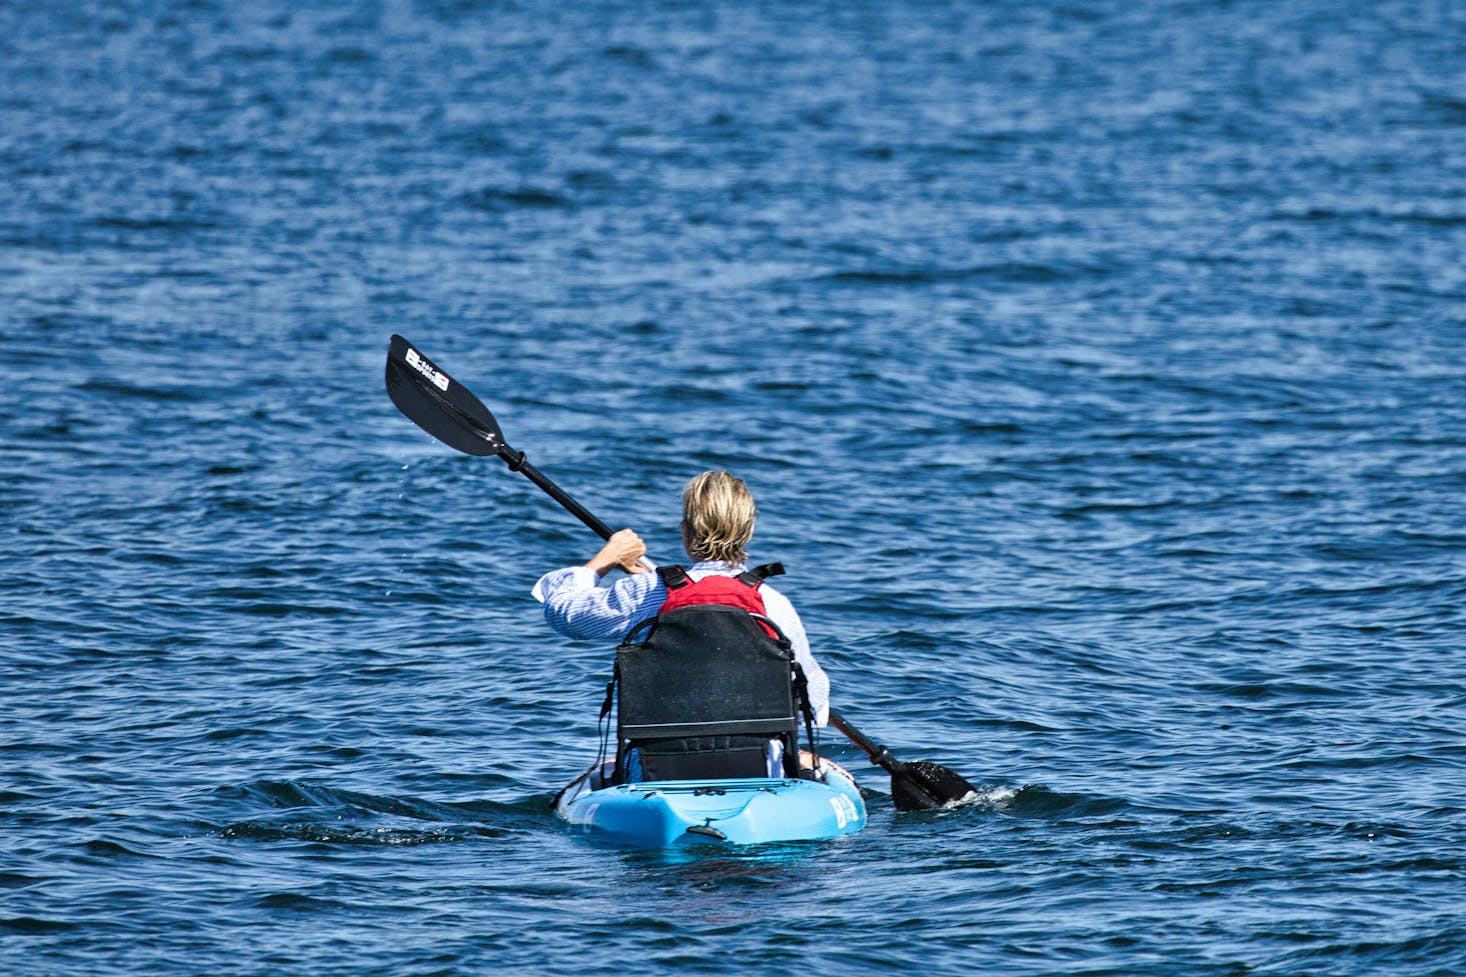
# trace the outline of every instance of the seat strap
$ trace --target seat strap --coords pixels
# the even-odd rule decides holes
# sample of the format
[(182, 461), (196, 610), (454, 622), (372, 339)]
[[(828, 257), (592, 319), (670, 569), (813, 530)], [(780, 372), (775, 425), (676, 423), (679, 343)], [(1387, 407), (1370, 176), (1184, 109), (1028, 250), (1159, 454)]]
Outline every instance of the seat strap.
[[(818, 771), (820, 764), (818, 746), (815, 736), (814, 716), (808, 690), (808, 681), (802, 666), (796, 661), (791, 661), (793, 676), (793, 686), (797, 707), (805, 720), (806, 734), (813, 759), (813, 768)], [(796, 737), (793, 768), (797, 777), (799, 767), (797, 735)]]
[[(599, 739), (599, 747), (595, 769), (602, 769), (606, 758), (611, 732), (611, 722), (609, 718), (613, 707), (616, 687), (619, 674), (619, 666), (613, 666), (613, 674), (606, 687), (606, 693), (599, 714), (597, 723)], [(619, 739), (612, 775), (611, 783), (620, 783), (622, 760)]]

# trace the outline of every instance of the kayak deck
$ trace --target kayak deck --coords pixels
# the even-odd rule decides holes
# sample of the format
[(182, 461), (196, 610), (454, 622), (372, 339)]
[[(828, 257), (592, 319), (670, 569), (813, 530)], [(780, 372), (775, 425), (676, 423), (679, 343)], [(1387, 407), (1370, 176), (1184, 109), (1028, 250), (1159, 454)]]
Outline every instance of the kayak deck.
[(569, 824), (606, 842), (641, 847), (665, 847), (710, 843), (740, 845), (807, 840), (824, 840), (859, 831), (866, 823), (865, 805), (853, 778), (839, 766), (826, 761), (821, 764), (821, 779), (768, 778), (662, 781), (593, 788), (586, 777), (569, 787), (556, 804), (556, 813)]

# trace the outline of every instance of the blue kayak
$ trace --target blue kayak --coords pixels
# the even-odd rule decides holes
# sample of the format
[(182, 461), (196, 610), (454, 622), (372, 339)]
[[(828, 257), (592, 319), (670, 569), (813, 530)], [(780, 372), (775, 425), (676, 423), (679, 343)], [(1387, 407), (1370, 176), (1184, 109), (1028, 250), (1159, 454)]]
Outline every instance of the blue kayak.
[(866, 807), (853, 777), (837, 764), (821, 760), (820, 779), (748, 778), (713, 780), (670, 780), (595, 788), (587, 776), (569, 786), (556, 803), (556, 815), (599, 840), (627, 846), (654, 848), (714, 843), (736, 845), (828, 839), (860, 831), (866, 820)]

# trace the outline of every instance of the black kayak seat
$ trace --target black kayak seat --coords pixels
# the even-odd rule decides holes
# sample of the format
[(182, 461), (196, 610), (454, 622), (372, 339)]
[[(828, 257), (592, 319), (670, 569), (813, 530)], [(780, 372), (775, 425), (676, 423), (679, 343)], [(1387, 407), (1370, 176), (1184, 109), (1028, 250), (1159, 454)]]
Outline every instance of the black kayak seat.
[(672, 610), (636, 625), (618, 647), (616, 655), (617, 762), (615, 780), (625, 779), (629, 751), (636, 750), (641, 781), (769, 777), (768, 754), (771, 739), (782, 743), (783, 776), (798, 776), (798, 710), (795, 691), (796, 667), (789, 642), (766, 617), (722, 604), (696, 604)]

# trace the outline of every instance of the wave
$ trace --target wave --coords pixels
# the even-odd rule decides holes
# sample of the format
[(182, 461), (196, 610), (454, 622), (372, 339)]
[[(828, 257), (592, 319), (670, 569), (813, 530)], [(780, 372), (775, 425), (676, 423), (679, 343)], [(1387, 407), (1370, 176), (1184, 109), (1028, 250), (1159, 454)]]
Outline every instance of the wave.
[(1098, 817), (1126, 810), (1131, 805), (1125, 799), (1077, 792), (1066, 792), (1035, 784), (1030, 784), (1006, 793), (998, 789), (990, 789), (989, 794), (994, 811), (1017, 817), (1056, 820)]
[(815, 276), (808, 280), (818, 283), (881, 287), (915, 286), (986, 281), (1004, 284), (1048, 284), (1084, 280), (1097, 280), (1109, 277), (1118, 270), (1113, 266), (1095, 263), (1071, 262), (1038, 263), (1024, 262), (1001, 262), (990, 264), (954, 268), (934, 267), (890, 267), (834, 271)]
[(224, 838), (269, 842), (300, 841), (329, 844), (379, 846), (407, 846), (502, 838), (531, 830), (548, 817), (548, 804), (541, 798), (530, 798), (515, 804), (480, 801), (442, 803), (411, 797), (384, 796), (303, 782), (259, 781), (224, 792), (286, 810), (290, 814), (242, 819), (217, 828), (217, 834)]
[(470, 208), (491, 213), (504, 213), (520, 210), (546, 210), (571, 209), (576, 205), (572, 199), (552, 191), (530, 187), (507, 189), (496, 187), (487, 187), (458, 196), (458, 202)]

